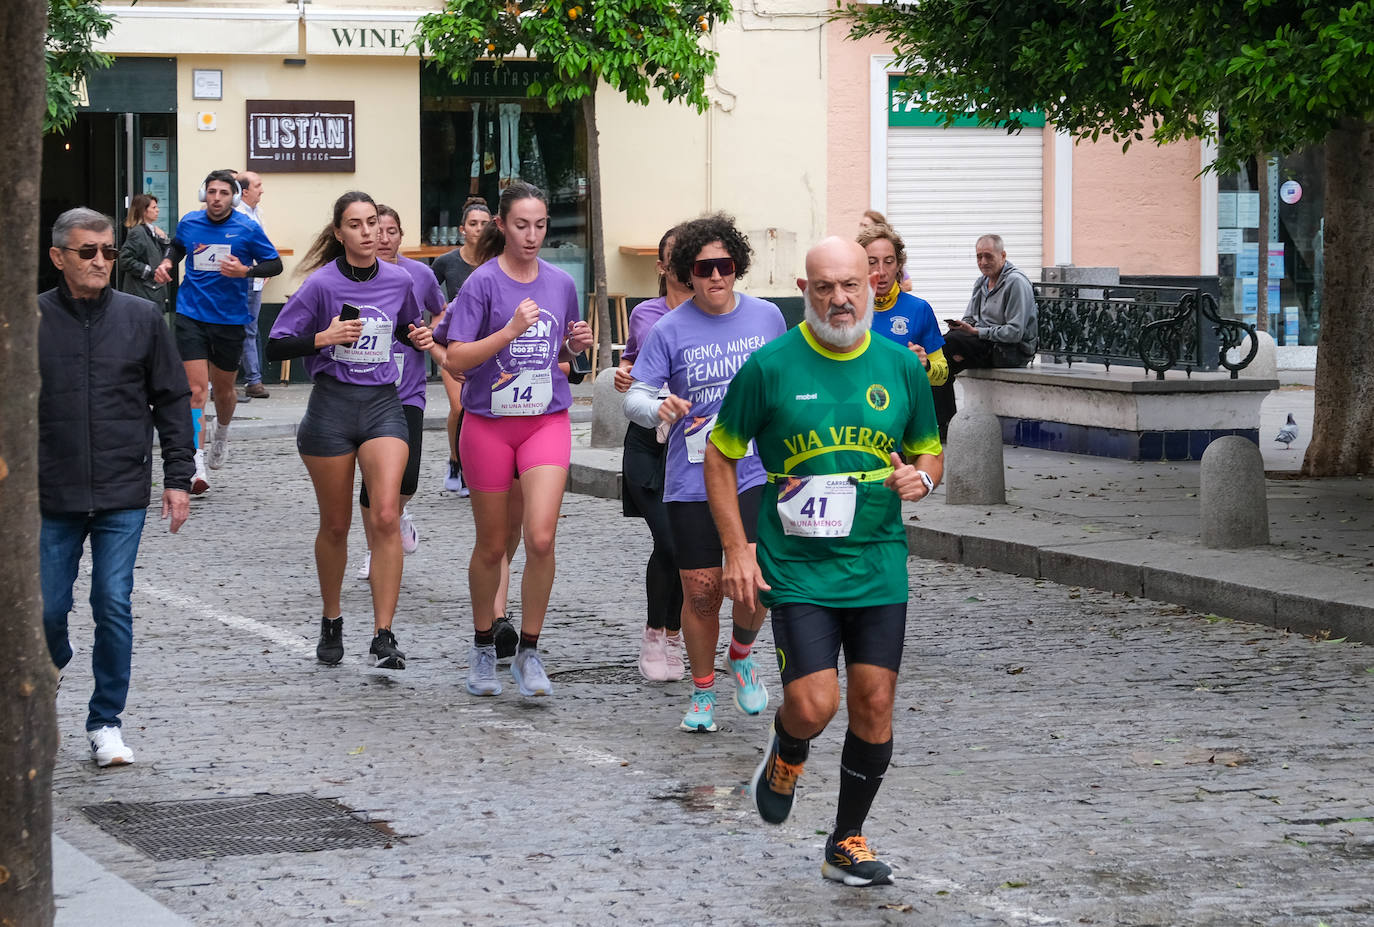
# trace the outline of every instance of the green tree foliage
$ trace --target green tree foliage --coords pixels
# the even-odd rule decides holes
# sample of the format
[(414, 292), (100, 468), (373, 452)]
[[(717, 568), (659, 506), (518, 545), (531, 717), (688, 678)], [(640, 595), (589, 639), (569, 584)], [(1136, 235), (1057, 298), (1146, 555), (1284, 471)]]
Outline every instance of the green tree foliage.
[(43, 128), (45, 134), (63, 129), (75, 119), (78, 103), (78, 87), (87, 74), (94, 70), (109, 67), (113, 62), (113, 56), (94, 50), (94, 42), (105, 37), (113, 27), (113, 19), (93, 0), (48, 0), (48, 21), (45, 46), (46, 68), (46, 105)]
[(1232, 169), (1256, 151), (1289, 152), (1320, 141), (1344, 118), (1374, 119), (1374, 2), (1339, 4), (1314, 0), (1133, 0), (1128, 5), (1112, 0), (926, 0), (913, 4), (888, 1), (878, 5), (851, 4), (841, 9), (854, 37), (881, 36), (892, 44), (898, 65), (910, 73), (906, 88), (926, 96), (937, 111), (968, 112), (988, 124), (1010, 121), (1015, 110), (1040, 109), (1056, 127), (1094, 140), (1105, 134), (1127, 145), (1148, 136), (1160, 144), (1188, 137), (1216, 137), (1218, 113), (1224, 122), (1217, 168)]
[(550, 106), (583, 99), (603, 81), (637, 104), (647, 104), (654, 89), (667, 101), (682, 100), (703, 112), (708, 105), (704, 83), (715, 67), (716, 53), (700, 41), (716, 23), (728, 21), (732, 7), (722, 0), (565, 0), (505, 2), (498, 0), (448, 0), (444, 9), (420, 18), (415, 37), (421, 50), (458, 81), (467, 77), (476, 60), (531, 56), (554, 67), (557, 83), (531, 85), (529, 96), (543, 97)]

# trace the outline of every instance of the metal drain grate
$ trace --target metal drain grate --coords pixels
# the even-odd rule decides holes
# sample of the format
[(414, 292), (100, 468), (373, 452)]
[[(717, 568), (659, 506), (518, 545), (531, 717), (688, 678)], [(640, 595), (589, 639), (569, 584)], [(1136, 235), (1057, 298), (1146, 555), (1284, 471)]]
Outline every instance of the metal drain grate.
[(364, 822), (344, 805), (303, 794), (273, 795), (263, 794), (244, 797), (136, 803), (115, 802), (84, 806), (80, 809), (91, 821), (109, 833), (157, 860), (189, 859), (291, 852), (310, 852), (362, 847), (386, 847), (396, 838), (384, 824)]

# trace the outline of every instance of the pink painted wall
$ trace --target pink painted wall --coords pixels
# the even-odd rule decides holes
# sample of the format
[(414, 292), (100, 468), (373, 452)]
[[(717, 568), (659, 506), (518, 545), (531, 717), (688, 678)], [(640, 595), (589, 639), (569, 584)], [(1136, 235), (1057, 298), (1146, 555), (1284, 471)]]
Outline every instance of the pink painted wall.
[(1072, 234), (1073, 263), (1080, 266), (1117, 266), (1125, 274), (1199, 274), (1200, 268), (1201, 181), (1195, 178), (1201, 166), (1200, 144), (1194, 140), (1161, 147), (1146, 142), (1133, 144), (1124, 155), (1118, 143), (1104, 140), (1076, 144), (1072, 155), (1074, 216)]
[(846, 38), (847, 28), (843, 23), (831, 22), (824, 27), (827, 56), (827, 134), (826, 232), (831, 235), (851, 236), (856, 233), (859, 218), (870, 206), (869, 98), (870, 60), (872, 55), (889, 53), (890, 49), (878, 38), (855, 42)]

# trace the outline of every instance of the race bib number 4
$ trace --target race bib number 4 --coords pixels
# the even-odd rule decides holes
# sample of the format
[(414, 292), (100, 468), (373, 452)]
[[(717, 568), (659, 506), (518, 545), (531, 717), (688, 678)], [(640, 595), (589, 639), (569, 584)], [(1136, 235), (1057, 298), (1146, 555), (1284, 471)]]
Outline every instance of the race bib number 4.
[(378, 365), (386, 362), (392, 357), (393, 324), (389, 319), (369, 318), (364, 322), (362, 333), (358, 340), (351, 345), (337, 345), (334, 349), (334, 358), (343, 363), (354, 365)]
[(552, 375), (550, 369), (521, 371), (518, 375), (503, 373), (493, 386), (491, 406), (492, 414), (500, 416), (530, 416), (544, 414), (552, 400)]
[(220, 261), (230, 255), (231, 249), (228, 243), (202, 245), (197, 248), (193, 255), (193, 269), (200, 271), (218, 271)]
[(853, 525), (857, 494), (857, 487), (844, 476), (812, 476), (808, 477), (789, 477), (778, 486), (777, 510), (784, 533), (793, 536), (827, 538), (841, 538), (849, 536)]

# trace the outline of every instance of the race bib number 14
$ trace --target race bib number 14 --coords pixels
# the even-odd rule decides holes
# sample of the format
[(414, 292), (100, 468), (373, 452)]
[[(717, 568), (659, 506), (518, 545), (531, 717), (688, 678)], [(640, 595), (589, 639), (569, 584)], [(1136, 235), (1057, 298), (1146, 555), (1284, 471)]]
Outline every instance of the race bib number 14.
[(491, 407), (492, 413), (499, 416), (530, 416), (544, 414), (552, 400), (552, 375), (549, 369), (523, 371), (517, 375), (494, 385), (492, 394)]

